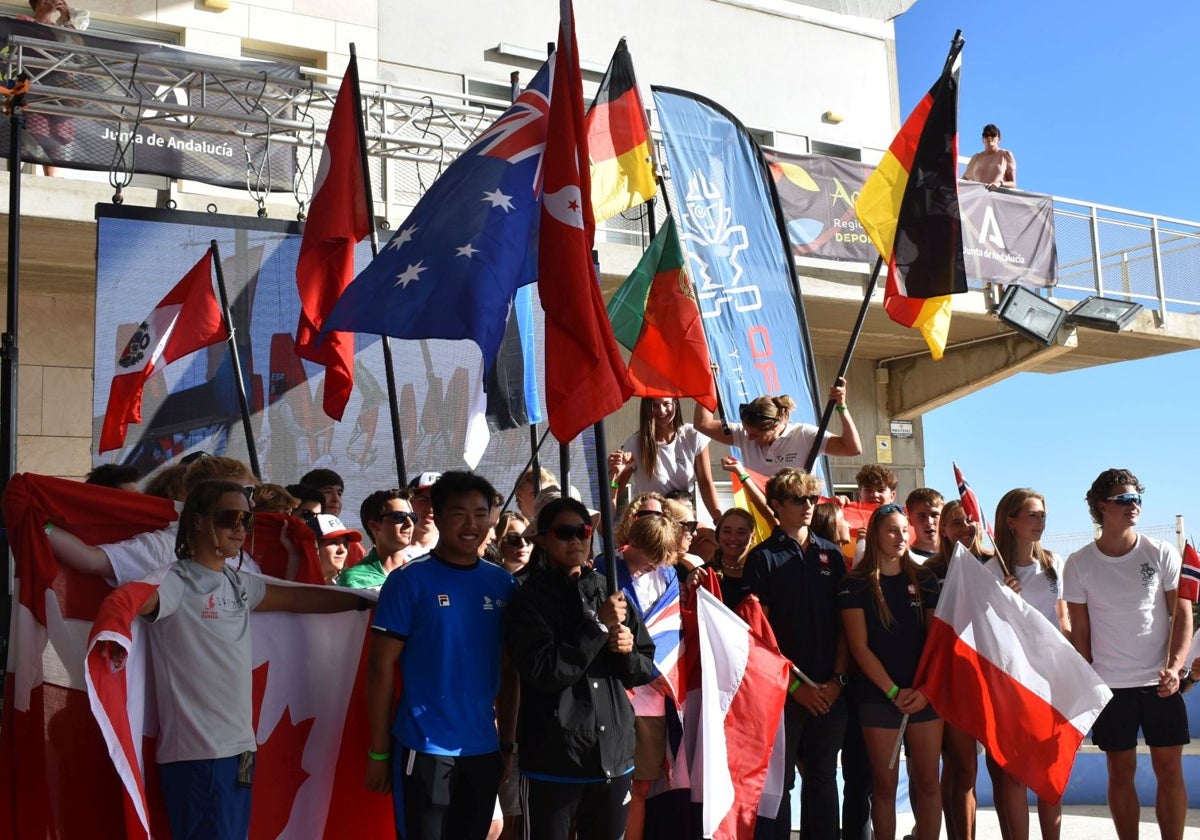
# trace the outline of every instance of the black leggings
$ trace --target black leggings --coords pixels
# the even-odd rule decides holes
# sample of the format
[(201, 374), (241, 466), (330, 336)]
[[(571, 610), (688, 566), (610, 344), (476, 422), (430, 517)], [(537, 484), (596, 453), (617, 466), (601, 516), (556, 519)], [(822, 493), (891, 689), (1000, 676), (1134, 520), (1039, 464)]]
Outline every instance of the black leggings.
[(574, 783), (552, 782), (521, 776), (521, 797), (524, 816), (526, 840), (568, 840), (573, 820), (577, 840), (623, 840), (632, 783), (632, 773), (606, 781)]

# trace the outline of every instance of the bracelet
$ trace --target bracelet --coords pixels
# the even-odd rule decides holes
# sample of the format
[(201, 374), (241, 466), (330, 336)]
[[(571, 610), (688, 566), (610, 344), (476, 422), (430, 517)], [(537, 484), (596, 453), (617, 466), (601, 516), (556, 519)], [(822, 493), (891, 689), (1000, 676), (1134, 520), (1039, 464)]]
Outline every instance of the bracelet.
[(371, 760), (378, 761), (385, 761), (391, 758), (391, 751), (378, 753), (368, 749), (368, 756)]
[(43, 525), (43, 530), (45, 535), (49, 536), (52, 531), (54, 527), (52, 522), (48, 521)]
[(801, 681), (797, 678), (793, 680), (793, 681), (789, 687), (788, 692), (790, 694), (794, 693), (801, 685)]
[(894, 700), (898, 694), (900, 690), (897, 685), (893, 684), (889, 690), (886, 695), (889, 700)]
[(848, 410), (848, 406), (844, 405), (839, 405), (835, 406), (835, 410), (839, 413), (846, 413)]
[(517, 747), (516, 743), (510, 742), (500, 742), (499, 747), (501, 753), (507, 755), (513, 754), (517, 752)]
[(738, 475), (739, 480), (744, 483), (749, 481), (751, 479), (751, 475), (747, 472)]
[(619, 487), (618, 482), (614, 479), (610, 479), (609, 484), (610, 489), (618, 489)]

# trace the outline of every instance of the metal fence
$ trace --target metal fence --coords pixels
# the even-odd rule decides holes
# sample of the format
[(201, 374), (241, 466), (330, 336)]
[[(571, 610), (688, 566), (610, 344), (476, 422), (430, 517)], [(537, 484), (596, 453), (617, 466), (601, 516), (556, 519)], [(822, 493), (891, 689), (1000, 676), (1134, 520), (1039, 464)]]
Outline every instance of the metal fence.
[[(1071, 554), (1095, 539), (1095, 531), (1085, 531), (1042, 536), (1041, 542), (1043, 547), (1056, 553), (1064, 560)], [(1163, 525), (1138, 526), (1138, 533), (1151, 538), (1172, 543), (1182, 550), (1183, 534), (1183, 523), (1181, 517), (1177, 522)]]

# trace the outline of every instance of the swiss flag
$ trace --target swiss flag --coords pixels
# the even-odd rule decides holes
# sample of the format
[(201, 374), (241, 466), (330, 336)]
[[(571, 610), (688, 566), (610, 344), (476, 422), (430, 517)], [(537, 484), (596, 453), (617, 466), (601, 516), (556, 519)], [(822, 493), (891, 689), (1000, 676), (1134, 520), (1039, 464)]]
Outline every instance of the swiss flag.
[(212, 287), (212, 253), (210, 248), (199, 261), (156, 306), (131, 337), (118, 357), (99, 443), (101, 453), (121, 447), (124, 443), (128, 425), (141, 422), (142, 393), (146, 382), (155, 370), (204, 347), (226, 339), (229, 335)]
[(353, 387), (354, 335), (347, 332), (331, 332), (318, 346), (317, 339), (324, 322), (353, 278), (355, 244), (371, 233), (360, 145), (361, 125), (359, 121), (357, 99), (359, 90), (356, 57), (352, 57), (341, 84), (329, 124), (298, 257), (296, 273), (301, 310), (296, 332), (295, 351), (302, 358), (325, 366), (324, 411), (332, 419), (341, 420)]
[(544, 166), (538, 261), (538, 290), (545, 316), (545, 346), (554, 350), (546, 354), (546, 401), (551, 431), (560, 442), (568, 442), (589, 426), (622, 407), (633, 391), (601, 294), (592, 253), (595, 226), (590, 195), (589, 157), (580, 71), (571, 0), (560, 0), (560, 30), (554, 68)]

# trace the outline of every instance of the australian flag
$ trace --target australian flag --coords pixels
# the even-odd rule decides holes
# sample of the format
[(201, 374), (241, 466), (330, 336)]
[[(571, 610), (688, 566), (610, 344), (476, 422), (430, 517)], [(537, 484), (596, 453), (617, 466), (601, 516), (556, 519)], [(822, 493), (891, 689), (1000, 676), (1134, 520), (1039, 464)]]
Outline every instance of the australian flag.
[(508, 110), (438, 177), (378, 256), (349, 285), (323, 325), (323, 332), (342, 331), (386, 335), (404, 339), (473, 339), (482, 350), (485, 374), (495, 361), (503, 337), (510, 304), (518, 288), (537, 280), (537, 223), (540, 217), (542, 165), (547, 133), (552, 57)]

